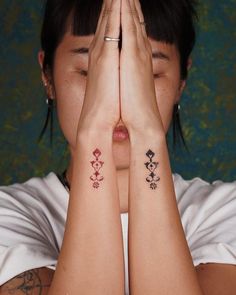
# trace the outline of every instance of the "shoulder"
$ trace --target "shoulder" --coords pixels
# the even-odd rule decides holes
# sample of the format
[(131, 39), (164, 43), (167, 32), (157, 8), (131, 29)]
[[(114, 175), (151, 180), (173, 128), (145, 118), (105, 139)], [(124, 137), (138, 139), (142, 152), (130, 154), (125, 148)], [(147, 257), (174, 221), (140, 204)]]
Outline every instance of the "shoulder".
[(68, 202), (67, 192), (58, 179), (55, 173), (51, 172), (44, 178), (34, 177), (23, 183), (17, 183), (7, 186), (0, 187), (0, 246), (0, 280), (0, 285), (15, 276), (25, 271), (36, 268), (54, 265), (56, 263), (63, 235)]
[(11, 213), (11, 210), (17, 212), (25, 213), (27, 215), (31, 215), (31, 218), (36, 217), (42, 212), (46, 212), (49, 210), (55, 210), (57, 206), (62, 206), (64, 207), (67, 200), (67, 193), (54, 172), (50, 172), (47, 176), (41, 178), (37, 177), (30, 178), (30, 179), (23, 183), (15, 183), (11, 185), (7, 186), (0, 186), (0, 200), (1, 204), (0, 213), (0, 219), (3, 214), (3, 210), (9, 210), (8, 213)]
[(183, 207), (191, 205), (198, 206), (205, 206), (208, 204), (222, 206), (227, 205), (227, 201), (231, 200), (232, 202), (236, 202), (236, 181), (228, 182), (224, 182), (220, 180), (217, 180), (211, 183), (204, 180), (198, 177), (196, 177), (190, 180), (183, 179), (179, 174), (173, 174), (174, 185), (175, 187), (176, 197), (180, 207)]
[(0, 186), (0, 195), (1, 197), (5, 194), (11, 195), (13, 197), (24, 197), (25, 195), (29, 195), (33, 198), (43, 197), (45, 195), (49, 194), (53, 194), (59, 190), (60, 190), (61, 186), (56, 174), (54, 172), (50, 172), (47, 176), (43, 177), (33, 177), (22, 183), (16, 183), (6, 186)]
[[(34, 177), (23, 183), (17, 183), (7, 186), (0, 186), (0, 226), (1, 232), (6, 234), (6, 241), (11, 242), (11, 236), (13, 241), (17, 237), (23, 239), (29, 238), (31, 234), (33, 239), (36, 235), (44, 235), (48, 239), (52, 238), (51, 234), (55, 228), (61, 225), (64, 226), (68, 204), (68, 197), (67, 192), (58, 179), (55, 173), (51, 172), (45, 177)], [(0, 245), (2, 240), (0, 236)]]
[(210, 262), (219, 263), (236, 264), (236, 237), (235, 233), (236, 223), (236, 181), (230, 182), (225, 182), (218, 180), (211, 183), (205, 181), (198, 177), (190, 180), (185, 180), (179, 175), (175, 173), (174, 178), (176, 197), (181, 218), (182, 223), (195, 266), (201, 263), (205, 263)]

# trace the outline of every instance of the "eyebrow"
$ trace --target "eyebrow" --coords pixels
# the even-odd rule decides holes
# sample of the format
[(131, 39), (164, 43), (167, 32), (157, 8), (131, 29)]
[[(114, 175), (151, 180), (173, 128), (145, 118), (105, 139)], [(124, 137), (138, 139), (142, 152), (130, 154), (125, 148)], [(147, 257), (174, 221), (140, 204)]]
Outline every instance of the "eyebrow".
[(83, 47), (79, 48), (75, 48), (70, 50), (71, 53), (74, 54), (88, 54), (89, 52), (89, 48)]
[(164, 53), (161, 51), (156, 51), (152, 52), (152, 58), (157, 59), (168, 60), (169, 61), (170, 60), (169, 56)]
[[(168, 60), (168, 61), (170, 60), (169, 56), (168, 56), (164, 53), (160, 51), (155, 51), (153, 52), (152, 53), (152, 58), (157, 59)], [(89, 48), (85, 47), (80, 47), (82, 48), (76, 48), (69, 51), (73, 54), (88, 54), (89, 52)]]

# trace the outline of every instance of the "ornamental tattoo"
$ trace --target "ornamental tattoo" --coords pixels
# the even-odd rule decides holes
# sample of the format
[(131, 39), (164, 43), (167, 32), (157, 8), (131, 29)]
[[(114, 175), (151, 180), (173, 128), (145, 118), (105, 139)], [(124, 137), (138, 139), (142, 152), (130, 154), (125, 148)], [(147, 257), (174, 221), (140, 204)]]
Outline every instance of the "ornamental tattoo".
[(50, 287), (50, 283), (44, 284), (40, 276), (40, 271), (41, 270), (38, 269), (34, 270), (30, 270), (23, 273), (17, 276), (13, 280), (2, 287), (3, 294), (23, 294), (28, 295), (33, 294), (38, 295), (45, 294), (44, 292), (44, 288), (48, 288)]
[(146, 154), (149, 159), (149, 162), (144, 163), (144, 164), (149, 171), (151, 172), (147, 178), (146, 177), (146, 181), (150, 183), (150, 188), (152, 189), (156, 189), (157, 187), (156, 181), (157, 182), (161, 179), (155, 173), (155, 171), (157, 167), (159, 164), (158, 162), (153, 162), (152, 158), (154, 157), (155, 153), (150, 150), (148, 150), (148, 152)]
[(95, 172), (90, 178), (94, 183), (93, 182), (93, 187), (96, 188), (100, 187), (99, 186), (99, 182), (101, 182), (104, 178), (104, 177), (100, 175), (99, 171), (103, 165), (105, 163), (97, 159), (100, 157), (101, 153), (99, 149), (96, 149), (93, 153), (96, 159), (95, 161), (91, 161), (92, 167), (94, 168)]

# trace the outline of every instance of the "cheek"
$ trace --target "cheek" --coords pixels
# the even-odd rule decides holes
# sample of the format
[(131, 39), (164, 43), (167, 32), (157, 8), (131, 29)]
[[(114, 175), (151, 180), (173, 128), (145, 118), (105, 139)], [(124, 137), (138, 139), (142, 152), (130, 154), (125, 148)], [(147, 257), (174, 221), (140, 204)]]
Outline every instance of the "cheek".
[(75, 147), (76, 141), (76, 133), (79, 120), (83, 104), (86, 85), (86, 80), (81, 76), (77, 73), (73, 72), (69, 73), (62, 72), (58, 72), (54, 77), (55, 94), (57, 102), (57, 113), (60, 126), (62, 131), (70, 146)]
[(160, 78), (155, 81), (155, 86), (156, 96), (157, 102), (165, 132), (167, 133), (168, 130), (172, 119), (173, 109), (174, 105), (178, 99), (179, 93), (179, 84), (174, 81), (170, 79), (164, 78)]

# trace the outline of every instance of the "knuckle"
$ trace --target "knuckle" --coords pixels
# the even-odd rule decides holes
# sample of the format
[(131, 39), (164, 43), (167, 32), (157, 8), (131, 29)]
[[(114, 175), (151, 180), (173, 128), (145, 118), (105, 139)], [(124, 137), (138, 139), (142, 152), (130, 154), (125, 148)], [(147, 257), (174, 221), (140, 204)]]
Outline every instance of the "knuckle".
[(132, 16), (136, 14), (136, 10), (133, 8), (129, 8), (127, 11), (127, 13), (132, 15)]
[(109, 16), (112, 12), (112, 9), (105, 9), (102, 15), (103, 18), (105, 18)]
[(115, 25), (111, 23), (108, 23), (106, 27), (105, 34), (108, 34), (109, 36), (109, 34), (114, 32), (116, 29)]

